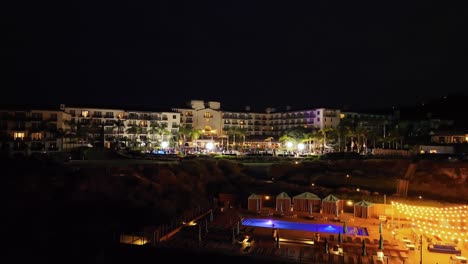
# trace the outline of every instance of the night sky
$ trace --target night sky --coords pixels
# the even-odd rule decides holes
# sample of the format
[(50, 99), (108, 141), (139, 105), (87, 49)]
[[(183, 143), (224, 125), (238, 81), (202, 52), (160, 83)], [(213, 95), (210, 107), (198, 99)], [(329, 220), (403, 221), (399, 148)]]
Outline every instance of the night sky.
[(57, 104), (156, 107), (183, 106), (189, 99), (218, 100), (227, 108), (239, 108), (246, 105), (262, 111), (267, 106), (318, 107), (384, 107), (414, 104), (432, 97), (439, 97), (455, 92), (468, 90), (466, 24), (468, 10), (447, 1), (439, 3), (407, 1), (307, 1), (303, 4), (287, 1), (149, 1), (145, 4), (134, 1), (27, 1), (11, 1), (0, 8), (2, 35), (2, 86), (7, 96), (1, 96), (0, 103)]

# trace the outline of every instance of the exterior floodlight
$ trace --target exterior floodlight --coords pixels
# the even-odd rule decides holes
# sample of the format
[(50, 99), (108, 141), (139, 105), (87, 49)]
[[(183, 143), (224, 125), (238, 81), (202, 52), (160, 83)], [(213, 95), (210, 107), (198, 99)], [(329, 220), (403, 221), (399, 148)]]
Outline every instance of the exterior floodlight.
[(293, 143), (288, 141), (287, 143), (286, 141), (286, 147), (288, 148), (292, 148), (293, 147)]
[(300, 150), (300, 151), (304, 150), (305, 146), (303, 143), (299, 143), (298, 146), (298, 150)]
[(206, 149), (210, 150), (214, 149), (214, 143), (213, 142), (209, 142), (207, 143), (206, 144)]
[(167, 148), (169, 145), (170, 144), (166, 141), (163, 141), (161, 144), (162, 148)]

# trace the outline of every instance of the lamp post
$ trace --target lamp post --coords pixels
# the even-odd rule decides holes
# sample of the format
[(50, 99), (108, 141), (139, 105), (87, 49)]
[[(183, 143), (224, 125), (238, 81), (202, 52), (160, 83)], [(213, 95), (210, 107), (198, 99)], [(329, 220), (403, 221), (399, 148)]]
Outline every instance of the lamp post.
[(305, 148), (305, 145), (303, 143), (299, 143), (297, 147), (298, 147), (299, 153), (302, 153)]
[(164, 152), (165, 155), (166, 153), (166, 149), (169, 145), (169, 142), (165, 141), (162, 141), (161, 144), (161, 146)]
[(209, 142), (205, 144), (207, 145), (205, 146), (208, 151), (211, 152), (214, 148), (214, 143), (213, 142)]
[(420, 242), (419, 240), (420, 246), (420, 264), (424, 263), (422, 262), (422, 258), (423, 246), (422, 248), (423, 244), (423, 238), (422, 233), (419, 238)]
[(289, 142), (286, 142), (286, 147), (287, 153), (289, 156), (289, 154), (291, 150), (294, 146), (294, 145), (291, 141), (287, 141)]

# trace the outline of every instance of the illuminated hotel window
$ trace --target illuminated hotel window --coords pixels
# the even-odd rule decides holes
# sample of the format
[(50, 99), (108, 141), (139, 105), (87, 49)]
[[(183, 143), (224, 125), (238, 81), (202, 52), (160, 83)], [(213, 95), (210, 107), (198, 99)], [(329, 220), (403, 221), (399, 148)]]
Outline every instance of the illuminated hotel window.
[(32, 139), (35, 140), (41, 140), (42, 138), (42, 133), (35, 132), (37, 133), (32, 133), (31, 136)]
[(207, 112), (204, 113), (204, 118), (211, 118), (214, 117), (210, 114), (212, 113)]
[(23, 139), (25, 137), (25, 133), (23, 132), (14, 132), (14, 138), (16, 139), (20, 138), (18, 139)]
[(345, 118), (345, 114), (340, 114), (340, 118), (342, 119)]
[(437, 152), (437, 150), (430, 150), (429, 153), (434, 154), (438, 153)]
[(85, 111), (87, 110), (81, 112), (82, 117), (88, 117), (89, 115), (89, 111)]
[(123, 119), (124, 118), (124, 114), (125, 113), (122, 112), (118, 113), (118, 117), (119, 119)]

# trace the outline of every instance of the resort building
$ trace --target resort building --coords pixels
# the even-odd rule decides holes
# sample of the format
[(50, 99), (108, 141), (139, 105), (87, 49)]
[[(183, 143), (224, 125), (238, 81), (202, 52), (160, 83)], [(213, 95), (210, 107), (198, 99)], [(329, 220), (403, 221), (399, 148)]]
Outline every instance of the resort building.
[(70, 115), (61, 110), (41, 109), (0, 109), (0, 144), (3, 149), (11, 151), (26, 151), (28, 155), (32, 151), (49, 151), (60, 150), (62, 147), (60, 140), (62, 136), (69, 128), (68, 124), (70, 120)]
[[(243, 149), (247, 151), (257, 151), (289, 148), (294, 155), (301, 148), (303, 152), (352, 151), (360, 153), (367, 153), (369, 149), (384, 148), (402, 149), (404, 145), (403, 138), (407, 136), (423, 136), (432, 133), (432, 143), (446, 144), (466, 142), (466, 134), (435, 134), (431, 132), (443, 125), (450, 125), (450, 120), (441, 120), (420, 126), (420, 120), (400, 120), (398, 113), (376, 113), (360, 111), (346, 111), (330, 108), (315, 108), (295, 110), (288, 106), (283, 109), (267, 108), (262, 111), (253, 111), (248, 105), (241, 110), (223, 109), (219, 101), (190, 100), (185, 106), (162, 110), (113, 108), (60, 105), (59, 109), (0, 109), (0, 132), (2, 137), (1, 144), (4, 149), (55, 150), (69, 149), (79, 146), (101, 146), (109, 148), (138, 147), (149, 149), (186, 149), (197, 148), (207, 149), (208, 143), (220, 151)], [(280, 142), (287, 143), (283, 138), (291, 132), (295, 140), (294, 147), (281, 146)]]
[(78, 135), (85, 131), (86, 135), (81, 135), (81, 140), (88, 141), (92, 139), (93, 143), (102, 144), (106, 147), (110, 147), (112, 142), (116, 142), (125, 146), (157, 146), (165, 142), (169, 144), (173, 137), (178, 135), (180, 123), (180, 114), (176, 112), (166, 111), (150, 111), (130, 110), (101, 108), (73, 107), (62, 104), (60, 108), (71, 116), (70, 129)]

